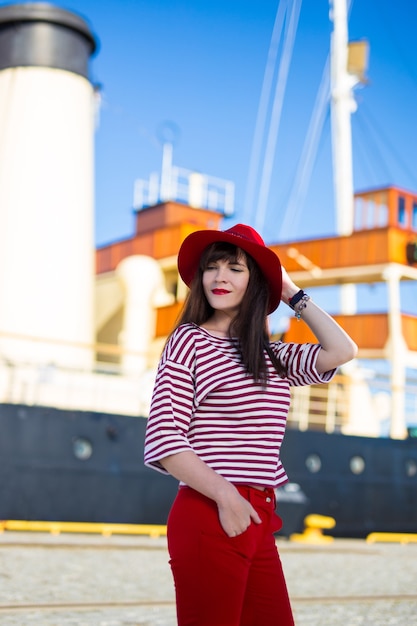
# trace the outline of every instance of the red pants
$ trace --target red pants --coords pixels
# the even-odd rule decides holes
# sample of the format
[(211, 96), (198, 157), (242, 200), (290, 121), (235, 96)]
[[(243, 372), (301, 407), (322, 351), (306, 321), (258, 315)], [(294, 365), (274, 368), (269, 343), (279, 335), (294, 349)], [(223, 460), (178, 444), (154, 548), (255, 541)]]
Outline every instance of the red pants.
[(293, 626), (294, 624), (284, 576), (273, 533), (281, 528), (283, 522), (275, 512), (275, 497), (272, 489), (262, 491), (246, 486), (236, 486), (243, 497), (249, 500), (262, 519), (262, 524), (251, 523), (250, 527), (240, 536), (229, 538), (219, 523), (217, 506), (214, 501), (187, 487), (180, 488), (171, 510), (168, 521), (168, 546), (176, 593), (178, 626)]

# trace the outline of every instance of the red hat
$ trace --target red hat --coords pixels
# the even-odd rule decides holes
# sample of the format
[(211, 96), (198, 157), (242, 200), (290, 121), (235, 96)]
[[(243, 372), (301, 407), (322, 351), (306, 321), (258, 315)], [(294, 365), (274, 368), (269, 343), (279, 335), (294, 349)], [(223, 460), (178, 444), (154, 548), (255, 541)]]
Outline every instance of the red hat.
[(262, 238), (252, 227), (242, 224), (238, 224), (224, 231), (214, 230), (204, 230), (191, 233), (183, 242), (178, 253), (178, 269), (181, 277), (186, 285), (190, 285), (198, 268), (201, 256), (206, 247), (215, 242), (227, 242), (237, 246), (250, 255), (258, 265), (267, 280), (269, 291), (269, 300), (268, 313), (272, 313), (278, 306), (281, 300), (282, 282), (282, 273), (280, 260), (276, 254), (266, 246)]

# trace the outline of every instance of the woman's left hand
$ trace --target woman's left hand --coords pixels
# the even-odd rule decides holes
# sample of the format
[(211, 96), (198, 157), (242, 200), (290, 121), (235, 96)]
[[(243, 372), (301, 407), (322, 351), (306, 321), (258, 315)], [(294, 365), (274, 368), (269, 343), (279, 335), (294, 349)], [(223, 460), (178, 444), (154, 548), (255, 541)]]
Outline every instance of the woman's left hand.
[(289, 276), (285, 268), (282, 265), (282, 287), (281, 300), (286, 304), (288, 304), (290, 299), (299, 291), (299, 289), (292, 280)]

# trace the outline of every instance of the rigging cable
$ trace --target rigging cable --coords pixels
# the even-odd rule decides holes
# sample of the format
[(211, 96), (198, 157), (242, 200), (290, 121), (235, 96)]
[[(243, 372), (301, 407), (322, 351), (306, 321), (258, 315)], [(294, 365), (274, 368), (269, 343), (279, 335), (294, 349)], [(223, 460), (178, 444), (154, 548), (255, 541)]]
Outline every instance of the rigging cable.
[(300, 160), (297, 168), (284, 217), (281, 223), (278, 239), (281, 240), (288, 235), (290, 228), (298, 225), (300, 214), (303, 208), (308, 189), (320, 139), (327, 114), (330, 95), (329, 56), (326, 61), (309, 126), (304, 143)]
[[(396, 161), (403, 169), (404, 173), (414, 181), (416, 180), (416, 173), (408, 166), (407, 162), (403, 159), (401, 154), (397, 151), (382, 128), (376, 121), (366, 106), (362, 104), (362, 109), (364, 109), (365, 115), (365, 119), (376, 137), (380, 140), (380, 144), (384, 146), (389, 151)], [(388, 167), (387, 163), (384, 164)]]
[(285, 90), (289, 69), (298, 23), (301, 6), (301, 0), (294, 0), (292, 4), (291, 14), (285, 29), (283, 51), (278, 70), (278, 74), (275, 92), (272, 107), (271, 116), (264, 157), (256, 214), (255, 228), (262, 233), (265, 219), (274, 159), (276, 148), (277, 137), (283, 104)]
[[(313, 110), (302, 151), (298, 167), (297, 168), (284, 217), (281, 223), (278, 239), (281, 240), (289, 236), (289, 230), (297, 227), (303, 210), (321, 137), (323, 132), (323, 128), (328, 115), (330, 99), (330, 55), (328, 55), (323, 71), (322, 76)], [(353, 0), (348, 0), (347, 5), (348, 14), (350, 14), (353, 4)]]
[(250, 159), (244, 206), (244, 216), (243, 221), (249, 224), (251, 213), (252, 215), (255, 199), (255, 190), (261, 156), (262, 146), (266, 123), (268, 106), (270, 100), (273, 80), (279, 46), (282, 34), (285, 16), (288, 6), (288, 0), (282, 0), (279, 4), (274, 25), (270, 43), (264, 76), (255, 127), (253, 142)]
[(381, 157), (379, 146), (378, 138), (369, 124), (362, 110), (360, 115), (355, 116), (355, 127), (358, 131), (354, 133), (354, 148), (360, 159), (357, 159), (361, 175), (367, 182), (367, 186), (372, 185), (377, 186), (380, 179), (378, 172), (385, 177), (387, 183), (390, 175), (385, 159)]

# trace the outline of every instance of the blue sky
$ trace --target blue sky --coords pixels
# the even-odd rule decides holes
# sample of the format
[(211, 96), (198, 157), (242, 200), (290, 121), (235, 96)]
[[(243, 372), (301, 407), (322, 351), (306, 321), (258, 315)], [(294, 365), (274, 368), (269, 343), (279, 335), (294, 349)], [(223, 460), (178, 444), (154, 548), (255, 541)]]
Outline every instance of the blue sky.
[[(134, 181), (160, 169), (162, 152), (157, 137), (158, 128), (166, 121), (174, 122), (181, 132), (174, 148), (174, 164), (234, 181), (236, 188), (236, 207), (232, 222), (242, 221), (253, 136), (266, 60), (279, 0), (66, 0), (58, 5), (77, 12), (86, 18), (99, 41), (99, 48), (91, 63), (91, 78), (102, 88), (102, 107), (96, 137), (96, 244), (102, 244), (131, 235), (133, 230), (132, 203)], [(352, 120), (354, 154), (354, 183), (357, 190), (390, 183), (417, 191), (416, 147), (417, 143), (417, 47), (415, 43), (417, 4), (408, 0), (353, 0), (349, 24), (350, 40), (366, 38), (370, 43), (369, 84), (355, 92), (359, 107)], [(276, 150), (264, 237), (269, 242), (276, 242), (329, 48), (330, 26), (328, 0), (303, 0)], [(283, 238), (327, 234), (334, 232), (334, 220), (329, 120), (327, 116), (306, 201), (298, 220)]]

